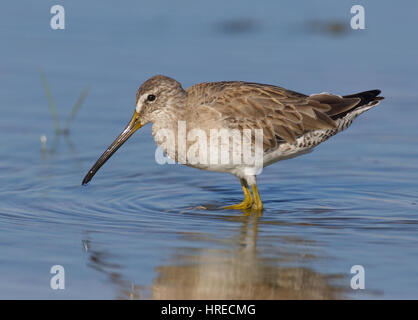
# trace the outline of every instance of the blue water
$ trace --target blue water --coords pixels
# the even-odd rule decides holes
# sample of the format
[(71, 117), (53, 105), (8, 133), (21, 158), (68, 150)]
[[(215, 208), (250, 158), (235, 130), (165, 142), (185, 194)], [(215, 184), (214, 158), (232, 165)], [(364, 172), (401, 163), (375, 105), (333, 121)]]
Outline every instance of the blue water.
[[(366, 30), (351, 30), (349, 26), (351, 1), (267, 1), (261, 4), (250, 1), (123, 1), (124, 5), (98, 1), (22, 1), (4, 1), (0, 6), (0, 146), (0, 298), (123, 298), (228, 298), (232, 299), (341, 298), (355, 299), (418, 298), (418, 97), (416, 81), (418, 74), (418, 43), (414, 38), (417, 31), (418, 4), (413, 0), (395, 4), (390, 1), (362, 1), (366, 11)], [(186, 87), (202, 81), (240, 80), (275, 84), (308, 94), (326, 91), (344, 95), (378, 87), (386, 98), (380, 105), (364, 114), (347, 130), (319, 146), (313, 153), (265, 168), (258, 181), (265, 209), (262, 216), (247, 215), (242, 212), (216, 209), (222, 205), (240, 202), (242, 194), (238, 181), (229, 175), (205, 172), (177, 165), (158, 165), (154, 159), (155, 145), (148, 125), (136, 133), (98, 173), (87, 187), (80, 186), (84, 174), (124, 127), (132, 115), (136, 88), (153, 74), (164, 74), (175, 78)], [(71, 124), (69, 135), (57, 135), (41, 78), (41, 69), (45, 74), (63, 127), (83, 87), (89, 88), (86, 99)], [(66, 30), (50, 29), (50, 7), (55, 4), (65, 5)], [(362, 265), (365, 270), (365, 290), (353, 290), (350, 286), (352, 265)], [(52, 265), (62, 265), (65, 269), (65, 290), (51, 290)], [(45, 150), (41, 147), (40, 135), (47, 137)], [(201, 205), (208, 210), (192, 209)]]

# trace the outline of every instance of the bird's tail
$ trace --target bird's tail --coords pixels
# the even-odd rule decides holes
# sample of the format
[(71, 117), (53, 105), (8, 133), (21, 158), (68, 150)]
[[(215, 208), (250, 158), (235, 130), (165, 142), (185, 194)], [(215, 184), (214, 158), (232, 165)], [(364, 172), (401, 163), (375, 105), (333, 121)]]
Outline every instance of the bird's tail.
[(384, 99), (384, 97), (380, 97), (378, 96), (381, 92), (380, 90), (376, 89), (377, 90), (372, 90), (358, 93), (350, 95), (343, 96), (343, 98), (359, 98), (361, 99), (359, 103), (358, 103), (356, 107), (358, 107), (364, 105), (374, 105), (379, 103), (379, 101)]
[(350, 113), (355, 111), (359, 114), (379, 104), (380, 101), (384, 99), (384, 97), (377, 96), (381, 93), (381, 91), (377, 89), (375, 90), (371, 90), (358, 93), (349, 95), (343, 96), (343, 98), (356, 98), (360, 99), (360, 101), (350, 109), (345, 111), (344, 113), (338, 115), (339, 119)]

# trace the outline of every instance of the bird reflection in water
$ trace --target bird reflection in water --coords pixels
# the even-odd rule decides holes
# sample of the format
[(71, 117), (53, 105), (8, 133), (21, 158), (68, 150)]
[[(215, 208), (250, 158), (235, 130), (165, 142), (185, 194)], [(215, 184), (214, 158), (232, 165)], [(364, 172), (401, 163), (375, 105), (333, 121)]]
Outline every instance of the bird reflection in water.
[[(117, 287), (117, 297), (123, 299), (299, 299), (342, 299), (345, 289), (334, 283), (344, 276), (323, 274), (309, 268), (290, 266), (319, 258), (311, 254), (285, 251), (281, 251), (278, 257), (271, 254), (262, 253), (257, 248), (258, 229), (260, 216), (242, 215), (223, 217), (228, 220), (234, 219), (242, 223), (236, 234), (226, 239), (213, 239), (208, 234), (190, 233), (183, 233), (178, 236), (194, 243), (198, 242), (216, 244), (216, 249), (212, 249), (207, 245), (203, 248), (186, 248), (177, 250), (170, 258), (170, 264), (157, 266), (155, 270), (156, 275), (150, 287), (134, 284), (124, 279), (121, 265), (110, 261), (112, 256), (107, 253), (92, 250), (92, 241), (89, 239), (89, 266), (108, 276), (111, 283)], [(300, 242), (304, 239), (281, 239), (283, 241)], [(219, 249), (219, 244), (226, 244), (229, 249)]]

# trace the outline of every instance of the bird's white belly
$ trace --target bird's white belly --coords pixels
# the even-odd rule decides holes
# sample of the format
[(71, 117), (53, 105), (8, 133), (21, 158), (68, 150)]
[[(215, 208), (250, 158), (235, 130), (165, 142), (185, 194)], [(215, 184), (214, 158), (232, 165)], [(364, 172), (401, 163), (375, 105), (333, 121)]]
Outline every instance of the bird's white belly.
[(338, 132), (338, 129), (334, 130), (319, 130), (308, 133), (300, 137), (293, 143), (281, 143), (277, 149), (263, 153), (262, 163), (260, 166), (248, 165), (244, 163), (234, 163), (231, 161), (225, 164), (220, 163), (212, 164), (200, 164), (202, 163), (193, 164), (187, 163), (186, 165), (204, 170), (219, 172), (227, 172), (235, 175), (239, 177), (244, 177), (250, 175), (256, 175), (259, 170), (269, 165), (279, 161), (289, 159), (311, 152), (315, 146), (326, 140), (333, 135)]

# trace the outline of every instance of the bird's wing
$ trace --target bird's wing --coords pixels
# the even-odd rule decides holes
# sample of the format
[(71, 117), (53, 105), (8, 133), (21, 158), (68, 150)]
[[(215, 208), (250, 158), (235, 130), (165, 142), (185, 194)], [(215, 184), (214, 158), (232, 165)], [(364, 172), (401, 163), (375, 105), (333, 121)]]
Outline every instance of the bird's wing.
[(241, 129), (263, 129), (263, 144), (264, 150), (271, 150), (276, 148), (278, 144), (284, 142), (293, 143), (300, 136), (307, 132), (320, 129), (331, 129), (337, 127), (333, 116), (352, 108), (359, 103), (360, 98), (346, 98), (326, 93), (308, 96), (279, 87), (245, 82), (218, 82), (216, 83), (207, 83), (202, 86), (194, 88), (193, 93), (200, 103), (196, 103), (209, 111), (215, 112), (227, 127)]

